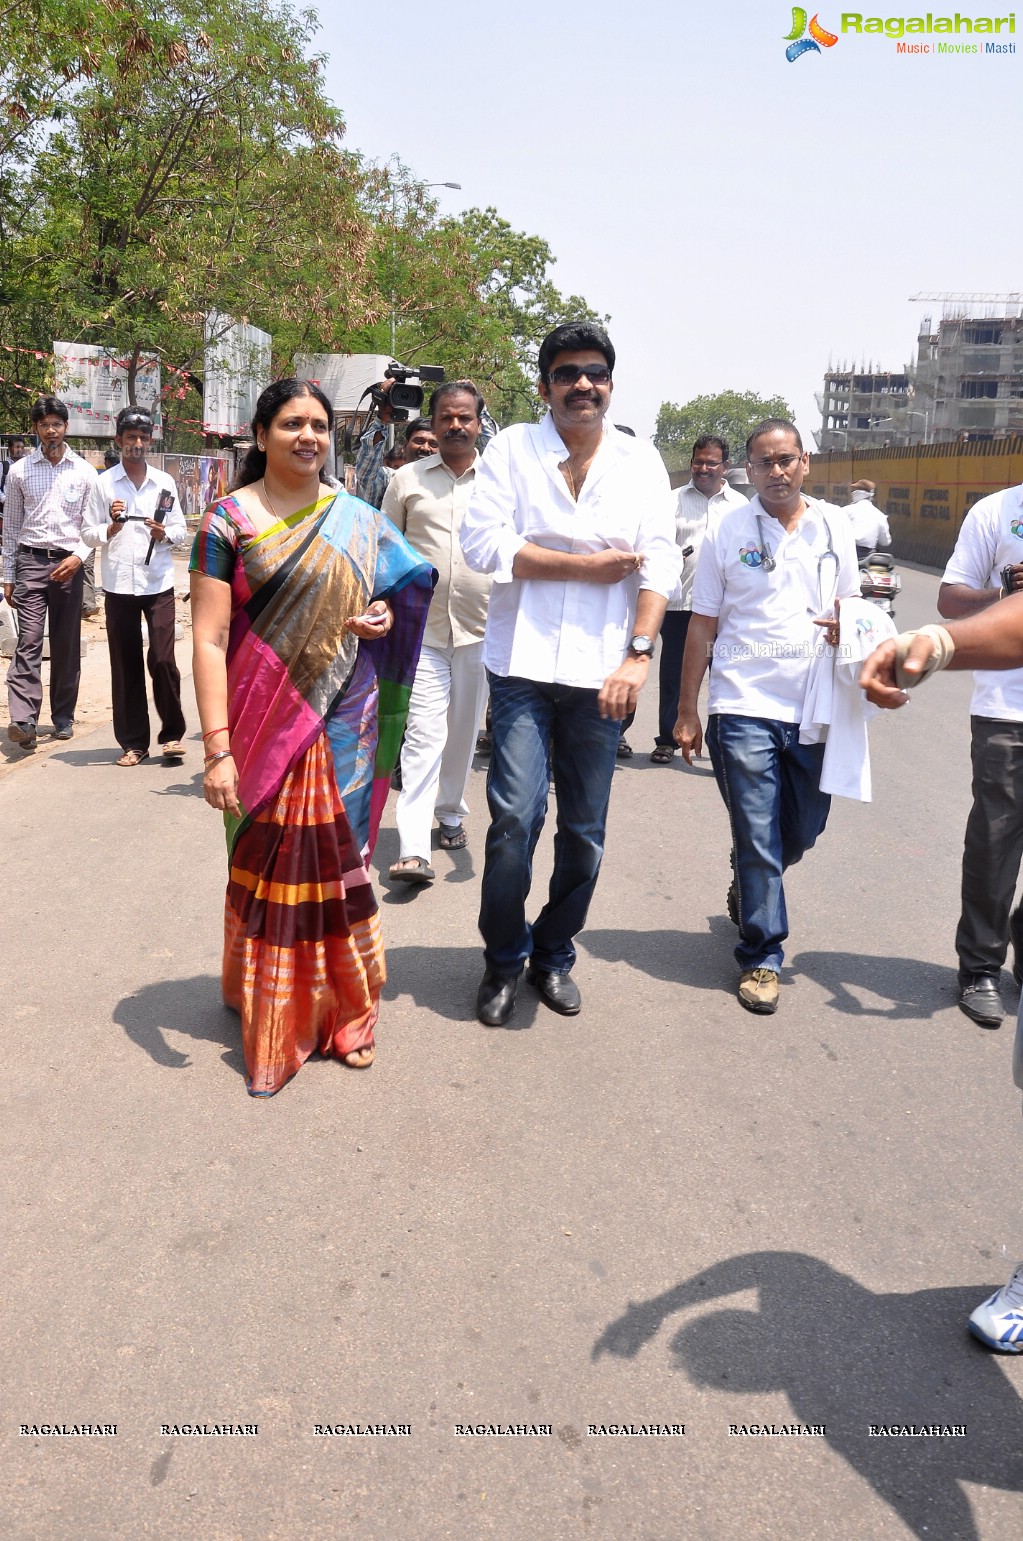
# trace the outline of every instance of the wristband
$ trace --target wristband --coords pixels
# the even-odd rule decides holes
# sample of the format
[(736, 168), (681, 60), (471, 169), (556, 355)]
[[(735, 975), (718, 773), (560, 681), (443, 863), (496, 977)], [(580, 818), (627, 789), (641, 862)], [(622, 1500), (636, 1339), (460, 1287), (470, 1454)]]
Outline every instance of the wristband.
[(212, 737), (219, 733), (230, 731), (227, 726), (213, 730), (210, 730), (202, 735), (202, 740), (204, 744), (207, 739)]
[[(904, 691), (913, 688), (928, 678), (934, 673), (947, 668), (955, 652), (955, 644), (949, 632), (942, 625), (930, 624), (916, 630), (902, 633), (896, 637), (895, 677), (897, 686)], [(907, 675), (903, 666), (913, 639), (918, 635), (926, 637), (931, 641), (933, 648), (932, 654), (919, 674)]]
[(232, 752), (229, 748), (206, 757), (204, 764), (204, 773), (219, 761), (228, 757), (232, 757)]

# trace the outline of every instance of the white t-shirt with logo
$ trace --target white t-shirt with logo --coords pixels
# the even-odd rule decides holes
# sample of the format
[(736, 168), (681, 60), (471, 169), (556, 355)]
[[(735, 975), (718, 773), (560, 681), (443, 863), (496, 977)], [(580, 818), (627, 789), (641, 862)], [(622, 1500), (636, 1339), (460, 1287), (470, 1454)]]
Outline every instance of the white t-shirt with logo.
[(806, 510), (796, 527), (788, 533), (755, 497), (741, 508), (726, 510), (710, 528), (701, 550), (693, 588), (693, 612), (718, 619), (710, 675), (709, 712), (792, 722), (800, 721), (809, 672), (821, 631), (813, 621), (833, 613), (834, 599), (860, 593), (860, 579), (850, 525), (843, 511), (806, 498)]
[[(943, 583), (964, 585), (978, 590), (998, 589), (1001, 583), (1000, 572), (1003, 567), (1023, 563), (1023, 486), (1016, 486), (980, 499), (968, 512), (943, 576)], [(1023, 668), (1003, 671), (974, 671), (974, 690), (971, 702), (971, 715), (1005, 721), (1023, 722)]]

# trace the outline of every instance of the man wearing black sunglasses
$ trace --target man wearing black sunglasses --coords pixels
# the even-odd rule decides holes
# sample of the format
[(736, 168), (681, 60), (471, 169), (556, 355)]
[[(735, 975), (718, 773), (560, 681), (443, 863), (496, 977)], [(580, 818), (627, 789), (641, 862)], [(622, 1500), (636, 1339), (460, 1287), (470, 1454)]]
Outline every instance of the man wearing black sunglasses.
[[(583, 927), (603, 854), (605, 822), (622, 721), (633, 708), (646, 677), (665, 605), (680, 573), (667, 471), (652, 446), (606, 426), (616, 354), (605, 332), (588, 322), (560, 326), (546, 338), (539, 352), (540, 394), (550, 411), (541, 424), (517, 424), (496, 435), (481, 459), (460, 539), (469, 567), (494, 575), (483, 653), (491, 690), (493, 748), (487, 789), (491, 818), (482, 883), (480, 921), (487, 967), (477, 996), (477, 1015), (486, 1025), (500, 1026), (511, 1016), (521, 969), (549, 1007), (566, 1016), (580, 1011), (580, 992), (569, 974), (576, 958), (574, 938)], [(554, 866), (547, 902), (533, 925), (525, 919), (533, 852), (544, 822), (552, 777), (557, 800)]]

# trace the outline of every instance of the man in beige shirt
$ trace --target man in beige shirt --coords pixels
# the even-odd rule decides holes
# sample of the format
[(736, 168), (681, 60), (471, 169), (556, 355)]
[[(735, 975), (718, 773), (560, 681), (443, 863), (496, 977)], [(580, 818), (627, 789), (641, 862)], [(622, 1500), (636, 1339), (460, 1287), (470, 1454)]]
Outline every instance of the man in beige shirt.
[(440, 452), (403, 466), (391, 479), (381, 509), (439, 574), (428, 617), (422, 650), (412, 690), (401, 760), (402, 787), (396, 810), (400, 859), (390, 867), (390, 878), (417, 884), (430, 883), (436, 875), (429, 861), (432, 819), (437, 813), (440, 849), (462, 849), (469, 841), (462, 822), (469, 812), (464, 796), (487, 688), (482, 653), (491, 578), (468, 568), (459, 545), (459, 531), (474, 483), (483, 399), (471, 381), (447, 381), (433, 392), (430, 415)]

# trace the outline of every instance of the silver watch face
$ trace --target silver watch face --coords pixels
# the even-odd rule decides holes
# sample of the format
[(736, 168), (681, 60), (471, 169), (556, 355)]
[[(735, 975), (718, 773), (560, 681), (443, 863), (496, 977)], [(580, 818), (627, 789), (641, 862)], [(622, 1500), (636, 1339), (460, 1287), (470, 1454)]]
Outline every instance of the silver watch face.
[(642, 635), (637, 635), (632, 638), (630, 642), (630, 650), (633, 654), (641, 656), (649, 656), (653, 651), (654, 644), (650, 638)]

